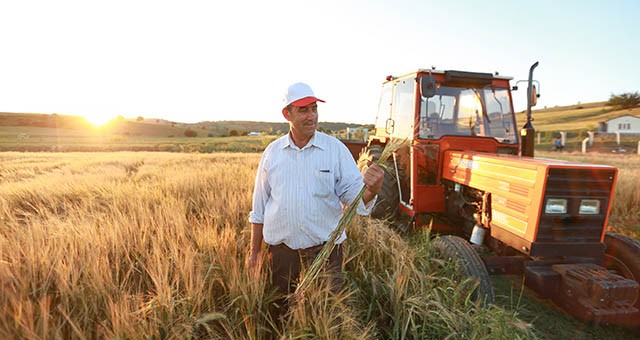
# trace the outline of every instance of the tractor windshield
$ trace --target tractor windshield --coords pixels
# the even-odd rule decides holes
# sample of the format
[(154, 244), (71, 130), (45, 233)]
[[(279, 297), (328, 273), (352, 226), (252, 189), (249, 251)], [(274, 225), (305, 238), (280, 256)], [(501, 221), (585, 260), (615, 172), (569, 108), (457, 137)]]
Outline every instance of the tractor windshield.
[(466, 88), (441, 86), (437, 88), (435, 96), (429, 98), (421, 97), (419, 138), (426, 139), (437, 139), (444, 135), (455, 135), (493, 137), (500, 142), (512, 144), (517, 142), (515, 132), (515, 119), (512, 108), (508, 89), (489, 86), (482, 88)]

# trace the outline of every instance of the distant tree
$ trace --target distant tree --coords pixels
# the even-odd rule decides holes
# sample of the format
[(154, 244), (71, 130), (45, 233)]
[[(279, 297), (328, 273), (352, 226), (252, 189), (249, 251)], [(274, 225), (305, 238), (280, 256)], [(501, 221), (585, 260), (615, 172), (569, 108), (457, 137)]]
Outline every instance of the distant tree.
[(136, 119), (136, 121), (140, 122), (143, 121), (144, 121), (144, 117), (140, 116), (139, 115)]
[(237, 130), (233, 129), (232, 128), (229, 132), (229, 136), (239, 136), (239, 132)]
[(640, 94), (637, 92), (632, 93), (628, 92), (630, 93), (625, 93), (617, 95), (612, 94), (607, 104), (621, 109), (632, 108), (638, 106), (640, 103)]
[(185, 136), (188, 137), (195, 137), (197, 136), (197, 132), (193, 130), (192, 130), (189, 128), (187, 128), (184, 133)]
[(54, 113), (50, 115), (49, 120), (49, 126), (51, 127), (55, 127), (58, 125), (59, 121), (60, 118), (58, 114)]

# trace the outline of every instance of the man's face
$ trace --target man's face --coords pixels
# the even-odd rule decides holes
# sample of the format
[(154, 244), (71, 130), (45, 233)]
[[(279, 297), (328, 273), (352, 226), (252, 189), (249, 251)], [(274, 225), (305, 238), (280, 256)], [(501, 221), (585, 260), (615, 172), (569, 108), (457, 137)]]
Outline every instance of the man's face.
[(290, 127), (293, 133), (304, 138), (310, 138), (314, 133), (317, 127), (318, 117), (317, 103), (313, 103), (303, 107), (290, 106), (290, 110), (285, 110), (285, 117), (290, 123)]

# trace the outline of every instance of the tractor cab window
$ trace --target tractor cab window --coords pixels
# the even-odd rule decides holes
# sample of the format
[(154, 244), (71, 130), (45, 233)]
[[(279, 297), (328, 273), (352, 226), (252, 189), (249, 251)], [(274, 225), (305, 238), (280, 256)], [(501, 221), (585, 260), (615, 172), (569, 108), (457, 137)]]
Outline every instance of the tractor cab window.
[[(455, 96), (447, 95), (437, 95), (431, 98), (423, 98), (421, 105), (419, 137), (424, 139), (431, 138), (438, 138), (445, 133), (445, 128), (453, 132), (454, 116), (454, 110), (457, 98)], [(437, 137), (433, 137), (437, 134)]]
[(392, 93), (393, 87), (393, 83), (388, 83), (383, 86), (378, 106), (378, 110), (376, 118), (375, 125), (376, 131), (385, 131), (388, 119), (391, 117)]
[(445, 135), (455, 135), (493, 137), (502, 143), (516, 144), (515, 121), (508, 90), (504, 88), (496, 88), (489, 86), (482, 88), (470, 88), (438, 86), (434, 97), (429, 98), (421, 97), (419, 138), (426, 139), (437, 139)]
[(460, 91), (459, 98), (460, 98), (457, 117), (456, 115), (456, 125), (455, 129), (465, 135), (465, 131), (467, 129), (466, 134), (472, 136), (485, 135), (483, 129), (484, 125), (482, 123), (482, 107), (478, 90), (474, 89), (465, 89)]
[(483, 91), (486, 110), (488, 118), (489, 128), (493, 136), (505, 143), (516, 143), (516, 125), (509, 95), (509, 91), (504, 88), (493, 88)]
[(394, 121), (394, 130), (392, 134), (394, 137), (403, 138), (411, 138), (413, 135), (413, 130), (415, 121), (414, 116), (415, 95), (414, 91), (416, 82), (413, 78), (408, 78), (406, 79), (398, 80), (395, 85), (394, 100), (392, 110), (392, 117)]

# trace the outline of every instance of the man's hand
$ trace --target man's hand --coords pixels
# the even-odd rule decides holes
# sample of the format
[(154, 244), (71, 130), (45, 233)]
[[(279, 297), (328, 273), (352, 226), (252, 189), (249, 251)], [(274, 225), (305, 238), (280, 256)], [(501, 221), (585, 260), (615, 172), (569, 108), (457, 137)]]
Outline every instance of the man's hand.
[(375, 163), (371, 163), (366, 170), (363, 176), (363, 180), (368, 190), (375, 194), (377, 194), (379, 191), (381, 189), (384, 177), (384, 170), (380, 166)]
[(364, 194), (363, 200), (365, 204), (372, 200), (376, 196), (380, 190), (382, 186), (384, 178), (384, 171), (381, 167), (374, 163), (373, 163), (368, 166), (363, 175), (363, 181), (367, 188)]
[(250, 249), (247, 257), (246, 262), (247, 271), (251, 274), (255, 275), (259, 273), (262, 263), (263, 236), (262, 237), (263, 224), (252, 223), (251, 232), (251, 240)]
[(246, 264), (248, 272), (253, 275), (259, 273), (261, 267), (262, 261), (262, 256), (260, 251), (256, 251), (252, 250), (250, 250), (248, 256), (246, 260)]

